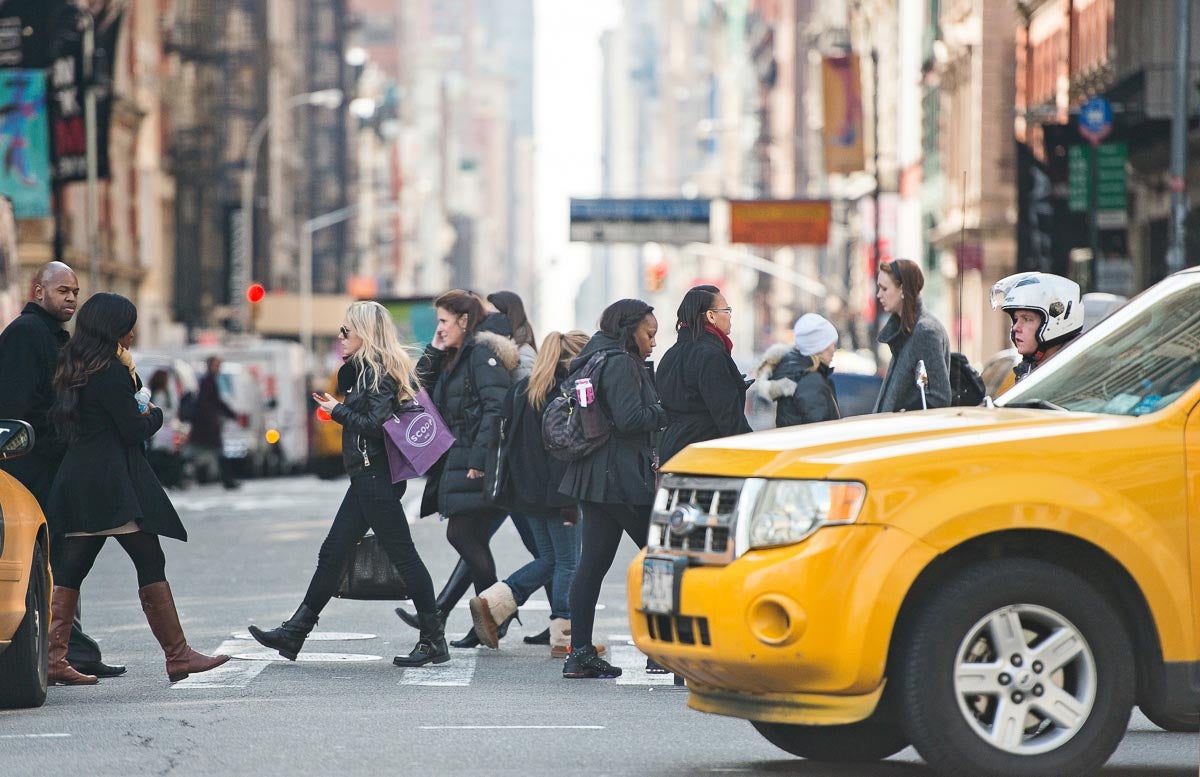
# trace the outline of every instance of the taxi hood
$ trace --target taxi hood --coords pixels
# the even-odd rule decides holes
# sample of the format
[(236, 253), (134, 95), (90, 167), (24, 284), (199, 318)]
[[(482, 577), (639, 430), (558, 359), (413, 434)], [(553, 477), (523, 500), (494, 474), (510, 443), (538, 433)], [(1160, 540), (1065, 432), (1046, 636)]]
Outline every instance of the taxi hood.
[(1036, 409), (960, 407), (913, 412), (866, 415), (828, 422), (770, 430), (693, 444), (674, 457), (663, 468), (664, 472), (741, 477), (832, 477), (854, 477), (857, 466), (921, 454), (962, 455), (972, 448), (986, 447), (995, 454), (996, 446), (1061, 435), (1109, 429), (1130, 423), (1130, 417)]

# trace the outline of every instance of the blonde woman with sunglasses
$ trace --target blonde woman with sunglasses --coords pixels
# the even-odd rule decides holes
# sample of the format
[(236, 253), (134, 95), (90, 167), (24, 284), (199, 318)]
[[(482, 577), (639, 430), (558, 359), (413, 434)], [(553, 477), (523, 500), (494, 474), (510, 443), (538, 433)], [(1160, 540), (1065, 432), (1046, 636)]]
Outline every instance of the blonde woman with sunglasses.
[(265, 631), (251, 625), (249, 630), (257, 641), (293, 661), (334, 593), (346, 558), (368, 529), (372, 529), (409, 588), (420, 622), (420, 640), (409, 655), (394, 657), (395, 666), (412, 667), (449, 661), (443, 621), (437, 613), (431, 577), (414, 544), (401, 502), (407, 482), (392, 484), (381, 425), (402, 404), (413, 401), (418, 385), (414, 363), (398, 342), (394, 324), (386, 309), (372, 300), (352, 303), (339, 333), (343, 346), (345, 363), (338, 375), (339, 388), (346, 396), (342, 403), (326, 392), (312, 397), (342, 428), (343, 461), (351, 483), (318, 555), (317, 566), (303, 601), (296, 613), (276, 629)]

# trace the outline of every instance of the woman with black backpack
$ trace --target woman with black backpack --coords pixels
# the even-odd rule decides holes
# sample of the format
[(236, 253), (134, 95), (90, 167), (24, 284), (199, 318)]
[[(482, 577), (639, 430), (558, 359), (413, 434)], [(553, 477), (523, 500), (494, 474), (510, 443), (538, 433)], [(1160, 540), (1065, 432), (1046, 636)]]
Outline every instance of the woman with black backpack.
[(589, 374), (591, 385), (574, 384), (587, 403), (596, 402), (611, 424), (611, 432), (602, 445), (576, 461), (568, 462), (559, 492), (580, 502), (582, 551), (570, 597), (572, 627), (570, 652), (562, 670), (564, 679), (616, 678), (622, 671), (600, 658), (592, 641), (595, 610), (603, 578), (611, 566), (623, 531), (641, 548), (645, 546), (649, 528), (650, 509), (654, 499), (657, 464), (652, 437), (666, 426), (667, 416), (659, 402), (650, 365), (646, 361), (654, 349), (658, 325), (651, 306), (639, 299), (621, 299), (604, 310), (598, 331), (572, 363), (567, 379), (568, 388), (577, 374)]

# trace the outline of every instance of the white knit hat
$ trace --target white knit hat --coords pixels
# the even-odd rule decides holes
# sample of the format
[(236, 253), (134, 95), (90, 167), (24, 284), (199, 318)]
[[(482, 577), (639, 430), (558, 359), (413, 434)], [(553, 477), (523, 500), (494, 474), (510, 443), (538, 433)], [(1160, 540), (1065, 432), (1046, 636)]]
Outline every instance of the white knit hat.
[(814, 313), (808, 313), (801, 316), (794, 325), (794, 347), (803, 355), (809, 356), (821, 353), (830, 345), (837, 342), (839, 337), (835, 327), (823, 317)]

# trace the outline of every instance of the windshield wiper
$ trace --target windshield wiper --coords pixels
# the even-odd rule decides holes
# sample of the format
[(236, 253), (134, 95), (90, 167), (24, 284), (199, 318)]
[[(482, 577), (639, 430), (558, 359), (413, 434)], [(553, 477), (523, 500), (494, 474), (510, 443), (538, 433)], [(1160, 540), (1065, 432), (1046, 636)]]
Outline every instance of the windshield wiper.
[(1069, 412), (1066, 408), (1044, 399), (1032, 399), (1005, 403), (1004, 407), (1015, 408), (1033, 408)]

